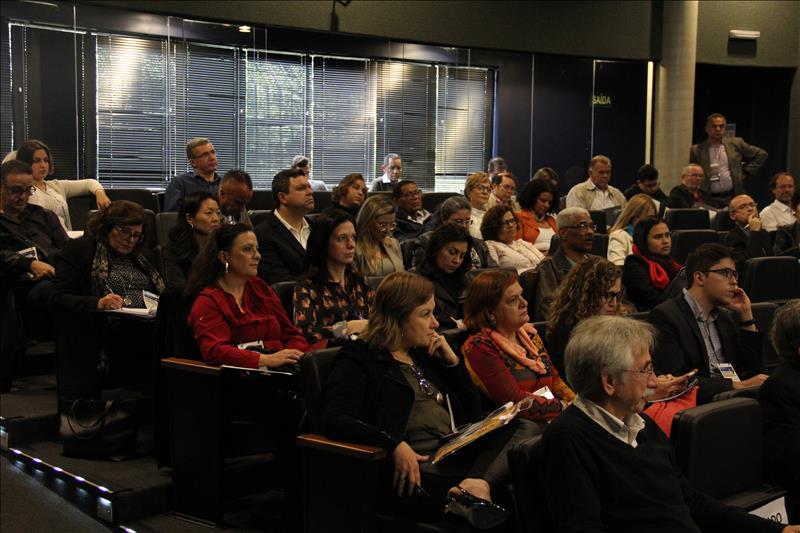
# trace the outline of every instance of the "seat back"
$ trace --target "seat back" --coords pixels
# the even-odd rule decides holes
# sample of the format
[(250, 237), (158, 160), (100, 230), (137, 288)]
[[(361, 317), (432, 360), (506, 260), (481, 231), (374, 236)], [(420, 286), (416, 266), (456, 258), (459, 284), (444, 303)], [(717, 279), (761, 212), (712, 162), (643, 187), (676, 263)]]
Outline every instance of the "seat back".
[(714, 220), (714, 229), (718, 231), (723, 231), (727, 233), (729, 231), (735, 227), (735, 223), (731, 217), (727, 208), (726, 208), (718, 212)]
[(785, 256), (751, 258), (747, 261), (744, 271), (744, 275), (740, 285), (748, 295), (752, 302), (759, 302), (800, 298), (800, 263), (796, 258)]
[(670, 230), (710, 229), (710, 219), (708, 210), (697, 208), (680, 208), (678, 209), (670, 209), (665, 212), (665, 220)]
[(318, 434), (324, 434), (324, 421), (323, 417), (324, 405), (324, 397), (323, 392), (324, 386), (340, 348), (338, 347), (319, 350), (305, 354), (300, 360), (301, 376), (307, 412), (307, 431)]
[(267, 215), (273, 211), (270, 210), (251, 210), (247, 212), (254, 228), (266, 219)]
[(762, 365), (765, 373), (770, 373), (779, 363), (777, 354), (767, 333), (771, 328), (775, 312), (779, 309), (779, 305), (772, 302), (760, 302), (751, 304), (752, 313), (757, 325), (758, 330), (765, 333), (763, 336), (762, 355)]
[(271, 286), (278, 296), (290, 320), (294, 321), (293, 302), (293, 294), (296, 281), (284, 281), (282, 282), (277, 282)]
[(443, 335), (454, 352), (460, 355), (462, 346), (469, 336), (467, 330), (456, 328), (445, 330), (440, 332)]
[(177, 224), (178, 218), (178, 212), (165, 212), (155, 214), (156, 238), (157, 245), (164, 246), (169, 242), (169, 231)]
[(554, 531), (546, 501), (546, 484), (542, 478), (543, 466), (545, 462), (541, 445), (541, 436), (535, 436), (511, 447), (508, 452), (508, 460), (511, 473), (515, 504), (517, 533)]
[(160, 212), (158, 199), (152, 191), (145, 189), (123, 188), (112, 188), (104, 190), (111, 201), (123, 200), (131, 201), (140, 204), (144, 209), (148, 209), (156, 213)]
[[(702, 244), (718, 242), (718, 237), (715, 231), (707, 229), (680, 229), (671, 232), (672, 242), (671, 256), (678, 262), (683, 265), (690, 252)], [(672, 226), (668, 226), (672, 230)]]
[(329, 207), (333, 204), (332, 195), (331, 191), (313, 191), (314, 203), (314, 208), (313, 213), (320, 213), (324, 210)]
[(89, 212), (96, 209), (95, 197), (92, 195), (83, 195), (79, 196), (75, 196), (67, 199), (71, 222), (73, 230), (78, 231), (85, 230), (87, 220)]
[(183, 294), (181, 289), (166, 289), (159, 297), (154, 334), (155, 349), (156, 359), (171, 357), (200, 360), (201, 355), (192, 330), (188, 324), (188, 317), (191, 310), (192, 302)]
[(271, 189), (254, 189), (252, 198), (248, 203), (249, 207), (254, 210), (273, 210), (275, 207)]
[(607, 215), (605, 211), (597, 210), (591, 210), (589, 212), (592, 220), (596, 226), (595, 233), (599, 233), (604, 234), (608, 233)]
[(521, 272), (518, 281), (523, 291), (523, 298), (531, 305), (535, 300), (540, 274), (540, 272), (536, 269), (531, 269)]
[(761, 407), (757, 400), (749, 398), (733, 398), (699, 406), (679, 412), (674, 416), (670, 439), (674, 446), (678, 464), (688, 479), (699, 490), (717, 498), (723, 498), (759, 487), (762, 483), (762, 422)]
[(153, 193), (153, 194), (156, 199), (159, 208), (159, 212), (163, 212), (164, 203), (165, 197), (165, 191), (161, 190), (163, 191), (158, 191)]
[(423, 208), (433, 213), (443, 201), (452, 196), (460, 194), (456, 192), (425, 192), (422, 196), (422, 202)]
[(400, 242), (400, 246), (404, 267), (407, 270), (412, 268), (414, 255), (416, 251), (419, 246), (418, 239), (408, 239)]

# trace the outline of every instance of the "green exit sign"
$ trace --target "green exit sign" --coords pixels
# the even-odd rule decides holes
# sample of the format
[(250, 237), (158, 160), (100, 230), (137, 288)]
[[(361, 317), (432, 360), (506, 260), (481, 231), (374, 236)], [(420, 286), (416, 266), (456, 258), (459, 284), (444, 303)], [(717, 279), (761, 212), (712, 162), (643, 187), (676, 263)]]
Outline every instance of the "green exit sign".
[(610, 95), (600, 94), (596, 94), (592, 96), (591, 104), (593, 108), (594, 107), (611, 108), (612, 104), (612, 99)]

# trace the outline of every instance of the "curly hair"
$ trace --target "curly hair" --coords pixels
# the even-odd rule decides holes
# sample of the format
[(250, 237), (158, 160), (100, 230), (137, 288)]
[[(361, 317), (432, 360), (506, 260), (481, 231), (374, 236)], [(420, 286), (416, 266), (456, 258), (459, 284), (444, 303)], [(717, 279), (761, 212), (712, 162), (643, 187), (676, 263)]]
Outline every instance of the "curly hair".
[(590, 256), (572, 268), (561, 283), (553, 296), (553, 300), (550, 305), (550, 314), (547, 326), (548, 331), (553, 331), (562, 324), (571, 325), (596, 314), (601, 308), (603, 299), (622, 274), (621, 268), (602, 257)]
[(513, 215), (513, 210), (510, 206), (504, 205), (496, 205), (487, 211), (482, 221), (480, 229), (481, 234), (484, 240), (498, 240), (498, 236), (502, 227), (503, 221), (502, 223), (503, 218), (507, 212), (511, 212)]

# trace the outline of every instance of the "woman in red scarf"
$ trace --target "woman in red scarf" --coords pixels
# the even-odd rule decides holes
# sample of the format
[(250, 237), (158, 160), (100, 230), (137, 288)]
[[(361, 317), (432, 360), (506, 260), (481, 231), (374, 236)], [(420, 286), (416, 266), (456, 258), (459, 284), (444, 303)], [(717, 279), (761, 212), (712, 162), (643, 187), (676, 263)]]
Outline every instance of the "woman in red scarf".
[(638, 222), (634, 228), (633, 244), (633, 253), (627, 257), (624, 265), (622, 281), (628, 298), (636, 307), (640, 311), (650, 310), (664, 300), (667, 294), (666, 289), (682, 268), (680, 264), (670, 257), (671, 241), (669, 228), (663, 219), (648, 217)]
[(548, 422), (560, 414), (563, 408), (573, 400), (575, 395), (561, 378), (549, 357), (537, 332), (528, 325), (529, 319), (526, 301), (523, 297), (516, 273), (498, 269), (481, 273), (471, 283), (464, 305), (464, 323), (472, 334), (463, 345), (462, 350), (472, 380), (494, 407), (510, 401), (516, 402), (548, 386), (549, 394), (540, 393), (533, 395), (534, 402), (531, 408), (519, 414), (524, 417), (540, 423)]

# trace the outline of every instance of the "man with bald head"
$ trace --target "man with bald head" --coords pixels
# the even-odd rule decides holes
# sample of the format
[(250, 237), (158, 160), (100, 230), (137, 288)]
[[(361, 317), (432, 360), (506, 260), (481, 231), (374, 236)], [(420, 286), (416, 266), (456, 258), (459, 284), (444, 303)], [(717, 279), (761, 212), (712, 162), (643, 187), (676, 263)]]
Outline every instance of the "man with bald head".
[(557, 223), (560, 246), (553, 252), (542, 260), (537, 267), (539, 277), (534, 304), (534, 321), (546, 320), (549, 316), (549, 308), (553, 294), (572, 266), (584, 260), (592, 251), (594, 232), (596, 228), (588, 211), (580, 207), (568, 207), (557, 214)]
[(757, 205), (751, 197), (743, 194), (734, 197), (729, 204), (729, 213), (736, 225), (724, 237), (723, 244), (735, 249), (737, 262), (755, 257), (772, 256), (769, 236), (767, 232), (762, 226), (762, 222), (758, 214)]
[(683, 168), (681, 175), (681, 184), (672, 189), (667, 200), (667, 207), (673, 209), (682, 208), (703, 207), (710, 206), (711, 203), (709, 195), (703, 190), (701, 186), (704, 180), (704, 172), (702, 167), (697, 164), (690, 164)]

